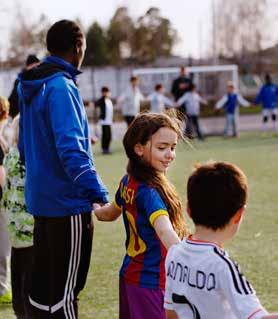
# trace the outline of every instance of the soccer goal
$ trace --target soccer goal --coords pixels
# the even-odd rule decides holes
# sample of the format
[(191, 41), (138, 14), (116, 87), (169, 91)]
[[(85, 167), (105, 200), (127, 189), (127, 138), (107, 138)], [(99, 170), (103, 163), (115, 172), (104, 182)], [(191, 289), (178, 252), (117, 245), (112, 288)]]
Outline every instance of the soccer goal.
[[(193, 78), (193, 81), (202, 95), (209, 99), (215, 99), (224, 94), (227, 82), (232, 81), (237, 89), (239, 87), (238, 66), (236, 65), (215, 65), (211, 66), (196, 66), (186, 67), (187, 74)], [(151, 92), (156, 84), (160, 83), (163, 84), (167, 92), (171, 92), (171, 86), (174, 79), (178, 77), (180, 71), (180, 67), (171, 67), (167, 68), (142, 68), (133, 70), (133, 75), (136, 75), (140, 77), (140, 86), (143, 93), (147, 94)]]

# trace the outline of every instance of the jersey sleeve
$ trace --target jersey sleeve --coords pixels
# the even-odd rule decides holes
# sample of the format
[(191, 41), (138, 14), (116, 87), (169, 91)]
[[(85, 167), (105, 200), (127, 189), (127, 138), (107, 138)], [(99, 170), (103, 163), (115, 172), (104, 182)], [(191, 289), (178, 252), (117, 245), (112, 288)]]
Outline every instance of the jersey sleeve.
[(147, 217), (151, 224), (152, 226), (158, 217), (163, 215), (169, 217), (166, 206), (160, 195), (156, 189), (143, 186), (141, 190), (139, 190), (137, 198), (137, 206), (141, 211), (145, 213)]
[(168, 310), (174, 310), (173, 304), (172, 293), (172, 287), (173, 281), (172, 281), (170, 276), (168, 276), (169, 272), (169, 268), (171, 267), (171, 259), (173, 251), (173, 247), (175, 246), (172, 246), (168, 251), (165, 263), (165, 270), (166, 278), (165, 289), (164, 304), (164, 308)]
[(122, 195), (121, 197), (123, 187), (125, 182), (126, 182), (126, 181), (128, 177), (126, 176), (128, 175), (124, 176), (121, 180), (119, 184), (119, 186), (117, 190), (115, 195), (114, 202), (113, 202), (117, 208), (121, 209), (123, 205), (123, 200)]
[(221, 282), (220, 286), (232, 309), (238, 318), (259, 319), (268, 314), (268, 313), (261, 304), (257, 297), (254, 289), (241, 272), (238, 264), (234, 262), (229, 258), (223, 254), (223, 260), (224, 266), (220, 274), (221, 278)]

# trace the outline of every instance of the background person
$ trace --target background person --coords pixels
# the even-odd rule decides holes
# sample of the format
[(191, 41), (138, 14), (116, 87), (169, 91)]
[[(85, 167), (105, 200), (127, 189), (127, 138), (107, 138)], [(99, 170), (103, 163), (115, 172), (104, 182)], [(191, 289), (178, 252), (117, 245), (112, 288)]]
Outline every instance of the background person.
[(117, 103), (119, 105), (121, 105), (122, 109), (122, 113), (127, 126), (129, 126), (135, 117), (140, 111), (140, 102), (144, 100), (145, 98), (141, 92), (139, 88), (139, 78), (136, 76), (132, 76), (130, 79), (130, 84), (124, 93), (118, 98)]
[(265, 79), (265, 83), (260, 89), (257, 95), (255, 100), (255, 104), (261, 104), (262, 106), (262, 130), (265, 131), (267, 130), (267, 124), (269, 117), (271, 117), (273, 125), (273, 130), (275, 131), (278, 129), (277, 124), (277, 114), (278, 114), (277, 110), (278, 90), (277, 85), (273, 84), (271, 76), (268, 74), (266, 74)]
[(110, 145), (112, 137), (113, 112), (113, 105), (112, 101), (110, 97), (110, 91), (108, 87), (102, 87), (101, 91), (102, 97), (97, 101), (96, 102), (96, 107), (100, 108), (100, 113), (99, 122), (102, 128), (102, 134), (101, 141), (102, 153), (105, 154), (110, 154)]
[(173, 107), (174, 105), (173, 101), (166, 97), (164, 94), (165, 89), (164, 88), (162, 84), (157, 84), (156, 83), (154, 92), (151, 93), (147, 98), (148, 101), (150, 101), (150, 110), (151, 112), (160, 113), (164, 112), (166, 107), (169, 108), (169, 107)]
[(235, 93), (235, 88), (233, 83), (228, 81), (227, 86), (227, 92), (216, 104), (215, 109), (218, 110), (224, 107), (225, 112), (226, 122), (224, 130), (224, 136), (227, 137), (229, 136), (230, 127), (232, 130), (232, 135), (233, 137), (237, 137), (239, 136), (238, 125), (238, 119), (239, 113), (238, 106), (239, 104), (245, 107), (249, 107), (250, 103), (242, 97), (240, 93), (236, 92)]

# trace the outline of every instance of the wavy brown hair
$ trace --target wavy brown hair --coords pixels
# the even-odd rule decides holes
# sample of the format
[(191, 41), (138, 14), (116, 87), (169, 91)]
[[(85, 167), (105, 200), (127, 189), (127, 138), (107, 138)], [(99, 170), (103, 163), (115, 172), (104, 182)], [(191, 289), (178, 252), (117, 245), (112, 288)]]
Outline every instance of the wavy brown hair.
[(169, 182), (164, 174), (154, 169), (151, 165), (136, 154), (134, 150), (135, 145), (139, 143), (145, 145), (160, 128), (168, 128), (172, 130), (180, 137), (182, 137), (181, 129), (178, 120), (175, 119), (165, 114), (151, 113), (143, 113), (138, 115), (130, 125), (123, 139), (123, 143), (127, 156), (129, 159), (127, 170), (128, 174), (135, 178), (139, 182), (143, 182), (157, 190), (166, 205), (170, 220), (174, 229), (180, 238), (182, 238), (187, 235), (187, 227), (182, 209), (182, 205), (176, 190), (174, 186)]

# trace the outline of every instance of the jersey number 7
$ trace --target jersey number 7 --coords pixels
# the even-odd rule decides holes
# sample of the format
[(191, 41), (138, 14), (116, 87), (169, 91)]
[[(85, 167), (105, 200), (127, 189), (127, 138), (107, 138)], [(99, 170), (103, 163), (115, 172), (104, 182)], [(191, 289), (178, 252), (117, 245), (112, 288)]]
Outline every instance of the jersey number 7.
[(184, 304), (189, 306), (192, 311), (193, 315), (193, 319), (201, 319), (201, 317), (196, 306), (189, 302), (189, 301), (184, 295), (180, 295), (173, 293), (172, 295), (172, 299), (174, 303), (179, 304)]

